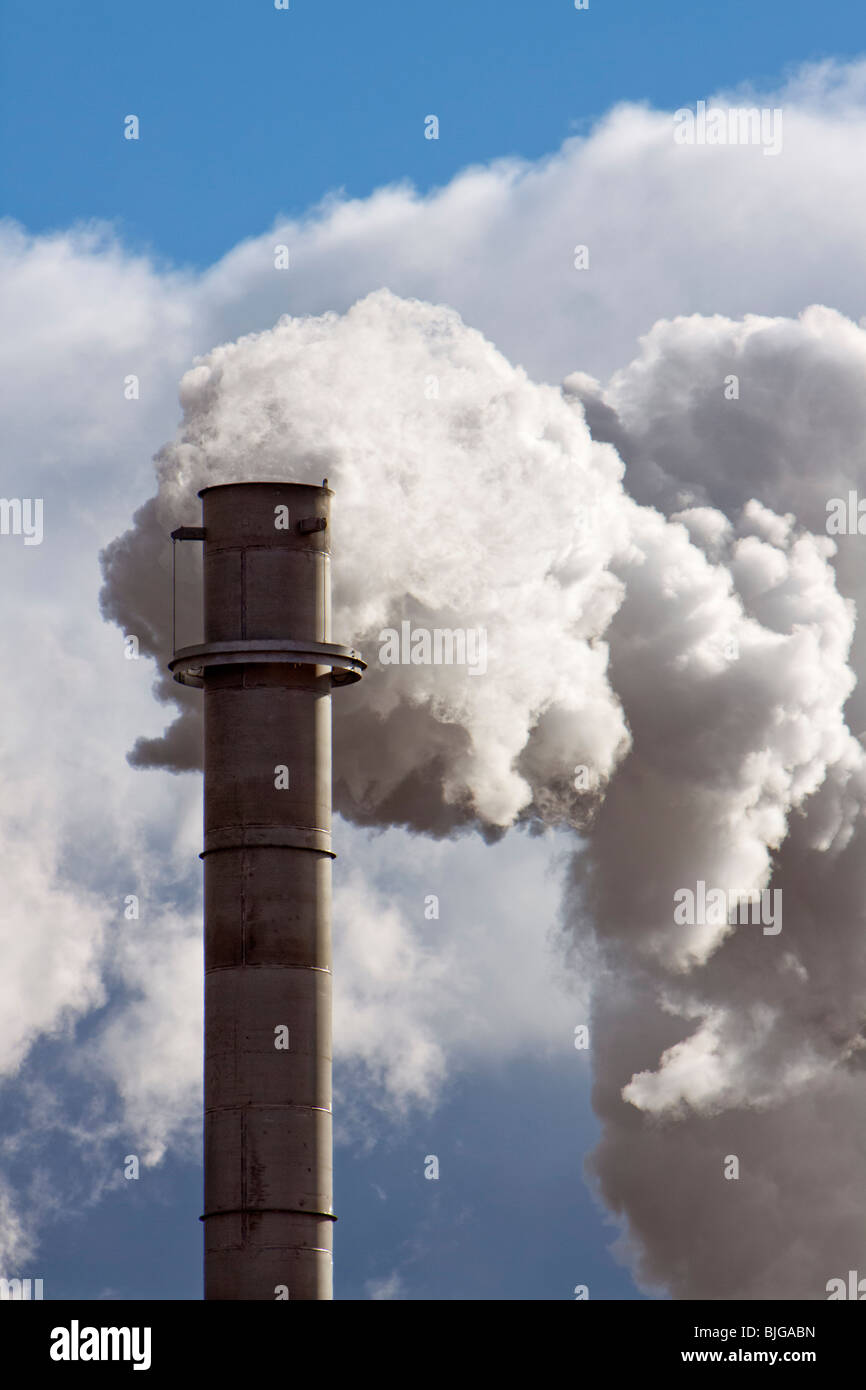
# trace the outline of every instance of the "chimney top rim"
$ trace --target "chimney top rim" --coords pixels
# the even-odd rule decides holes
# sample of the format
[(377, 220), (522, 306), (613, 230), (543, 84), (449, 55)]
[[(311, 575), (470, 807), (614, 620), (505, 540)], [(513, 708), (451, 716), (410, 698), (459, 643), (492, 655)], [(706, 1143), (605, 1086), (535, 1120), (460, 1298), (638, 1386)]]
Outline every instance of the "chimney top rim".
[(199, 498), (212, 491), (240, 487), (281, 487), (302, 488), (319, 493), (324, 492), (334, 496), (332, 488), (320, 485), (297, 482), (284, 479), (276, 479), (270, 480), (255, 479), (246, 481), (240, 480), (230, 483), (208, 485), (197, 492)]

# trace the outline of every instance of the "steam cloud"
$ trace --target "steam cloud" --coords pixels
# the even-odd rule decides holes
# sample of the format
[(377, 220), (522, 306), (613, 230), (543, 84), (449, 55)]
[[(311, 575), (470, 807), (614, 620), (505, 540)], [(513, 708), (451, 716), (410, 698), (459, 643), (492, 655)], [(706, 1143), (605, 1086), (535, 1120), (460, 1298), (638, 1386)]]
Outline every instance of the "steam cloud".
[[(341, 315), (281, 320), (273, 329), (215, 349), (182, 379), (183, 426), (156, 458), (159, 490), (104, 555), (103, 610), (165, 667), (171, 642), (162, 574), (172, 528), (198, 521), (197, 489), (212, 483), (278, 477), (334, 487), (335, 639), (359, 646), (371, 664), (365, 680), (335, 701), (335, 806), (356, 823), (445, 835), (473, 828), (492, 840), (514, 823), (572, 825), (580, 835), (563, 919), (578, 941), (593, 937), (599, 965), (592, 1030), (596, 1103), (605, 1131), (592, 1162), (604, 1200), (626, 1219), (625, 1251), (643, 1282), (689, 1298), (823, 1298), (827, 1279), (863, 1264), (866, 1230), (863, 1152), (864, 962), (861, 810), (866, 792), (864, 753), (844, 714), (859, 707), (851, 658), (859, 581), (856, 536), (833, 543), (824, 532), (825, 497), (857, 485), (866, 337), (832, 311), (814, 308), (798, 320), (685, 319), (656, 326), (637, 359), (606, 386), (578, 372), (559, 389), (534, 383), (451, 311), (379, 291)], [(699, 880), (728, 889), (782, 888), (785, 926), (776, 937), (751, 924), (674, 926), (673, 893)], [(487, 674), (473, 678), (458, 665), (378, 665), (379, 633), (407, 619), (417, 626), (487, 630)], [(199, 766), (199, 701), (161, 673), (156, 691), (181, 709), (162, 739), (138, 741), (132, 761), (179, 771)], [(198, 600), (192, 583), (180, 591), (179, 630), (191, 629)], [(736, 370), (742, 399), (725, 401), (722, 382)], [(740, 1179), (724, 1180), (726, 1156), (739, 1156)]]

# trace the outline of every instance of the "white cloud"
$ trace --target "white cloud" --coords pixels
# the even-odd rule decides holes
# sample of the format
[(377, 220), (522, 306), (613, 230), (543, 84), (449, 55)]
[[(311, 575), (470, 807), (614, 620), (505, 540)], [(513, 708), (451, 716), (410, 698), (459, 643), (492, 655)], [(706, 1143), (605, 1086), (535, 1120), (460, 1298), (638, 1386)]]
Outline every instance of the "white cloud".
[[(392, 830), (374, 835), (339, 821), (335, 835), (341, 851), (335, 867), (334, 927), (335, 947), (335, 1057), (362, 1064), (380, 1105), (404, 1115), (410, 1106), (435, 1104), (448, 1075), (526, 1054), (568, 1056), (573, 1050), (573, 1028), (588, 1017), (586, 989), (577, 979), (563, 979), (555, 941), (565, 843), (563, 836), (531, 837), (513, 831), (495, 846), (482, 847), (472, 840), (430, 841)], [(438, 898), (436, 919), (424, 915), (430, 897)], [(338, 1099), (337, 1113), (351, 1102), (351, 1086)], [(353, 1113), (353, 1128), (363, 1127), (361, 1115)]]
[(372, 1300), (399, 1300), (405, 1296), (405, 1289), (400, 1272), (396, 1271), (391, 1274), (378, 1279), (368, 1281), (365, 1286), (368, 1296)]

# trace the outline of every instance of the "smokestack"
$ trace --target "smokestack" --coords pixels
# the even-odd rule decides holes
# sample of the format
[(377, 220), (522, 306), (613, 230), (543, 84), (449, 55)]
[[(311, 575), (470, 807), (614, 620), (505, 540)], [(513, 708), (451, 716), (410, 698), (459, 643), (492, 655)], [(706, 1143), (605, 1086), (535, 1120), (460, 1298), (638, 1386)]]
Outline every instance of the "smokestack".
[(331, 642), (329, 516), (332, 492), (324, 486), (272, 482), (239, 483), (203, 488), (203, 527), (179, 527), (172, 540), (203, 540), (204, 643), (176, 651), (169, 665), (175, 680), (204, 689), (204, 1250), (205, 1300), (330, 1300), (332, 1295), (331, 940), (331, 688), (358, 680), (366, 666), (357, 653)]

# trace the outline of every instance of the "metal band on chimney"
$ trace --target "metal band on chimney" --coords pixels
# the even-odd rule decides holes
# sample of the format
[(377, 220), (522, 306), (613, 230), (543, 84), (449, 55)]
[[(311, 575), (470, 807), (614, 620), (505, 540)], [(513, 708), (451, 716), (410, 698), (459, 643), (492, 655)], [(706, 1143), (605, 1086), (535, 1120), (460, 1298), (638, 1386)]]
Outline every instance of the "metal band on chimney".
[(199, 857), (226, 850), (255, 847), (260, 848), (286, 848), (306, 850), (325, 854), (332, 858), (336, 857), (330, 848), (331, 840), (330, 832), (319, 829), (299, 827), (257, 826), (236, 827), (232, 826), (206, 832), (203, 851)]

